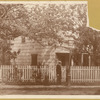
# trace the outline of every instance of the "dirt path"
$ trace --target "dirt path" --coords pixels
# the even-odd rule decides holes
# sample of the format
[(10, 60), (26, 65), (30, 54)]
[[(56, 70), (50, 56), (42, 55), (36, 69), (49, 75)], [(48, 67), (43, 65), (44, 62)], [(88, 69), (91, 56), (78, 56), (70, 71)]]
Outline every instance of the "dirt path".
[(100, 89), (3, 89), (1, 90), (0, 91), (0, 95), (100, 95)]

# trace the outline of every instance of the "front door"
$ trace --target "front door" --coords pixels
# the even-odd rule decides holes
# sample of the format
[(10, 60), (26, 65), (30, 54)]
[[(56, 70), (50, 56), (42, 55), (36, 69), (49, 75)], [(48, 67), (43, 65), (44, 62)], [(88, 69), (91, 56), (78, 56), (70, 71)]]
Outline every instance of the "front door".
[(58, 60), (62, 62), (62, 66), (68, 66), (69, 64), (69, 53), (56, 53), (56, 56)]
[[(68, 77), (68, 70), (69, 66), (68, 68), (69, 64), (70, 60), (69, 62), (70, 57), (69, 59), (70, 56), (69, 53), (56, 53), (57, 60), (61, 61), (62, 62), (62, 66), (66, 66), (61, 68), (61, 69), (64, 68), (64, 70), (62, 70), (62, 75), (61, 76), (62, 80), (61, 78), (62, 81), (60, 82), (65, 83), (68, 81), (67, 75)], [(66, 70), (66, 74), (65, 72)]]

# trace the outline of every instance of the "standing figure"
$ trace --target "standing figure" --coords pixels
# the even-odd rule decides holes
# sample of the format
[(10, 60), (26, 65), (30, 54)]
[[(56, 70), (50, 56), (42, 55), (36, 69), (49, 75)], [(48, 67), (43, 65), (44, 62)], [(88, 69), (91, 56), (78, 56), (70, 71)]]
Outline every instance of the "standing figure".
[(56, 72), (57, 80), (57, 84), (61, 84), (61, 63), (62, 65), (61, 61), (59, 61), (56, 67)]

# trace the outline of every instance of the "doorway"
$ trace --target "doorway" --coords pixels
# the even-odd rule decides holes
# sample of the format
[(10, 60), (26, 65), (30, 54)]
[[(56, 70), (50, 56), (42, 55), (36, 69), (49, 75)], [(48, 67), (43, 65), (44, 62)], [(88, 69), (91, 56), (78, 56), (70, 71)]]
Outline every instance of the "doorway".
[(31, 57), (31, 65), (33, 66), (37, 65), (37, 54), (32, 54)]
[(87, 54), (83, 54), (83, 66), (89, 66), (89, 55)]
[(69, 53), (56, 53), (56, 56), (58, 60), (62, 62), (62, 66), (67, 66), (65, 65), (69, 66)]

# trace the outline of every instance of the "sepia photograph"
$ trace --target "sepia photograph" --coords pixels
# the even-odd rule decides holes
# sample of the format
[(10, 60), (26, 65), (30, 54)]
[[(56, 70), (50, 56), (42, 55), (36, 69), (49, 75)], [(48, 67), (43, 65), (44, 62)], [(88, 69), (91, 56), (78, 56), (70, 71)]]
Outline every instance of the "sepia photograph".
[(24, 2), (20, 1), (14, 2), (11, 1), (7, 2), (0, 1), (0, 95), (38, 95), (54, 95), (100, 95), (100, 30), (89, 26), (88, 3), (88, 1), (28, 1)]

